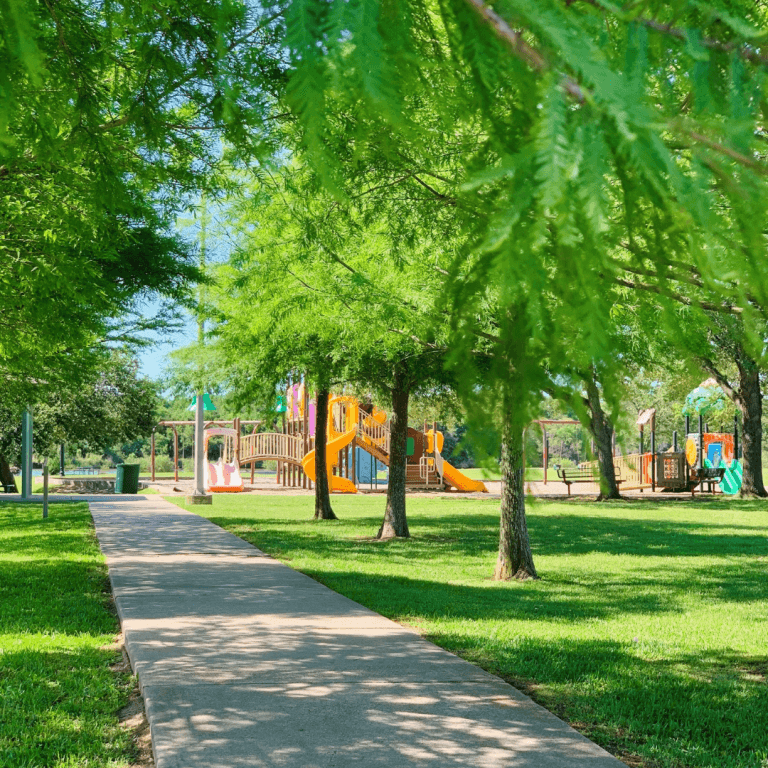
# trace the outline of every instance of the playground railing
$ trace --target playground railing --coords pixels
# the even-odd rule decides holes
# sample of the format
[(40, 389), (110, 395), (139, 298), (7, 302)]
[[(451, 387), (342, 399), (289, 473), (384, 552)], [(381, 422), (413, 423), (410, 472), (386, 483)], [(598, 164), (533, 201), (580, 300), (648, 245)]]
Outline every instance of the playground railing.
[(419, 474), (422, 481), (424, 481), (426, 487), (438, 487), (442, 485), (443, 481), (442, 476), (442, 472), (438, 471), (438, 467), (434, 458), (426, 456), (421, 456), (419, 463)]
[[(652, 487), (652, 471), (651, 467), (652, 457), (651, 452), (641, 454), (628, 454), (614, 457), (613, 461), (618, 477), (622, 479), (621, 491), (632, 490), (638, 490)], [(599, 461), (590, 461), (579, 464), (580, 468), (592, 468), (599, 474)], [(594, 487), (595, 492), (599, 492), (599, 483), (595, 482)]]
[[(240, 437), (240, 464), (256, 460), (277, 460), (290, 461), (298, 464), (311, 448), (302, 435), (293, 435), (278, 433), (258, 433)], [(225, 447), (225, 454), (226, 460), (231, 461), (234, 455), (234, 442), (228, 440)]]
[(368, 414), (361, 410), (359, 414), (358, 429), (358, 436), (361, 441), (369, 444), (388, 456), (390, 452), (390, 434), (389, 427), (385, 424), (381, 424), (374, 419)]

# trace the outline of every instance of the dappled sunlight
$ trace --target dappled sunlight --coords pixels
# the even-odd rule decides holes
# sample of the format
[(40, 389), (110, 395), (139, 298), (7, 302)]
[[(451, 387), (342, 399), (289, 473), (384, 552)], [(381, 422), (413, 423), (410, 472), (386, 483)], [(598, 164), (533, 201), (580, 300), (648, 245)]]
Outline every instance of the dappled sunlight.
[[(506, 683), (431, 643), (414, 630), (405, 628), (252, 548), (204, 520), (187, 514), (156, 516), (154, 529), (146, 517), (147, 505), (139, 508), (136, 527), (119, 510), (93, 509), (99, 535), (106, 542), (115, 599), (125, 635), (126, 648), (145, 697), (156, 752), (168, 763), (187, 766), (294, 765), (303, 768), (341, 764), (396, 766), (413, 763), (443, 766), (540, 766), (615, 765), (615, 761)], [(151, 531), (147, 553), (134, 552), (146, 530)], [(188, 541), (181, 553), (172, 551), (181, 531)], [(192, 532), (196, 532), (200, 545), (192, 546)], [(219, 551), (208, 550), (212, 540)]]
[(246, 765), (253, 766), (282, 764), (308, 767), (349, 764), (395, 766), (409, 763), (442, 766), (517, 766), (614, 765), (613, 759), (600, 753), (526, 698), (505, 696), (506, 686), (497, 681), (484, 684), (430, 683), (434, 696), (419, 696), (424, 683), (407, 684), (382, 682), (362, 685), (334, 684), (233, 685), (227, 689), (227, 706), (216, 710), (211, 699), (216, 693), (201, 687), (160, 689), (166, 711), (153, 731), (166, 746), (165, 752), (186, 765)]
[(718, 765), (718, 744), (729, 743), (735, 754), (753, 755), (768, 748), (768, 738), (759, 725), (767, 708), (765, 629), (768, 616), (768, 502), (751, 500), (636, 500), (606, 504), (539, 501), (529, 506), (528, 527), (541, 582), (495, 582), (490, 579), (498, 543), (498, 508), (492, 500), (408, 498), (411, 539), (382, 543), (371, 540), (372, 529), (380, 523), (376, 499), (343, 500), (335, 506), (341, 520), (330, 525), (308, 522), (301, 504), (285, 499), (277, 509), (264, 504), (250, 511), (233, 503), (209, 511), (221, 525), (235, 529), (255, 545), (343, 594), (412, 627), (441, 646), (509, 680), (613, 752), (639, 751), (650, 760), (661, 754), (683, 765)]

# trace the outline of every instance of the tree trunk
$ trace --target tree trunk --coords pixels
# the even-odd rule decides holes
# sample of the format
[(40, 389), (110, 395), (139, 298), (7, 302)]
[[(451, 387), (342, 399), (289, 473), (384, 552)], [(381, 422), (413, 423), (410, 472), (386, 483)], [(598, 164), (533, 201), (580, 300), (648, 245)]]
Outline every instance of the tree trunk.
[(13, 487), (18, 492), (14, 477), (9, 464), (3, 455), (0, 455), (0, 482), (7, 487)]
[(328, 404), (330, 393), (327, 385), (318, 386), (316, 413), (315, 456), (315, 471), (316, 475), (315, 488), (315, 505), (314, 520), (334, 520), (338, 519), (331, 506), (327, 465), (327, 428)]
[(613, 456), (613, 448), (612, 444), (613, 428), (611, 421), (603, 410), (597, 385), (593, 379), (588, 379), (586, 383), (587, 395), (587, 402), (590, 413), (590, 422), (589, 429), (594, 439), (599, 461), (601, 478), (601, 490), (598, 500), (619, 499), (621, 498), (616, 478)]
[(390, 429), (389, 475), (386, 507), (384, 519), (377, 535), (378, 540), (399, 537), (410, 537), (406, 515), (406, 480), (408, 409), (410, 387), (406, 364), (397, 363), (394, 370), (393, 407)]
[(762, 397), (758, 367), (754, 360), (741, 353), (737, 362), (740, 378), (738, 404), (742, 414), (743, 479), (740, 494), (742, 496), (768, 496), (763, 482), (762, 465)]
[(495, 580), (514, 580), (539, 579), (534, 565), (526, 523), (523, 456), (523, 432), (509, 425), (505, 430), (501, 453), (502, 491), (500, 519), (500, 532), (498, 556), (494, 577)]

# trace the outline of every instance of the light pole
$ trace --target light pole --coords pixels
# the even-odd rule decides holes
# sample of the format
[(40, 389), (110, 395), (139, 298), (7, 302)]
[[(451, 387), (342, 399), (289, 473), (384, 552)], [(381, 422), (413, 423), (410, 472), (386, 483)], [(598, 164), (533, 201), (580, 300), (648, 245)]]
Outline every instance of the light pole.
[[(195, 426), (194, 449), (194, 490), (192, 496), (187, 497), (189, 504), (212, 504), (212, 496), (205, 493), (205, 465), (206, 461), (204, 443), (204, 424), (205, 394), (201, 385), (195, 397)], [(206, 224), (207, 210), (205, 193), (201, 199), (200, 254), (200, 266), (201, 272), (205, 272), (206, 260)], [(198, 343), (201, 348), (204, 342), (204, 331), (203, 304), (204, 296), (202, 283), (200, 289), (200, 298), (198, 312)]]
[[(204, 392), (199, 392), (196, 396), (195, 427), (195, 451), (194, 474), (195, 486), (193, 494), (196, 497), (202, 497), (206, 496), (205, 492), (204, 471), (205, 466), (204, 447)], [(207, 503), (198, 500), (196, 503)]]

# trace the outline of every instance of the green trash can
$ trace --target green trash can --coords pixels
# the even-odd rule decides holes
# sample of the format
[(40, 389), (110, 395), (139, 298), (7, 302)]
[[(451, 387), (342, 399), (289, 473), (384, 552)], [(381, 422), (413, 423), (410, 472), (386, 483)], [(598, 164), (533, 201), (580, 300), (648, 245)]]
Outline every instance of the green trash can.
[(122, 494), (136, 494), (138, 491), (140, 464), (121, 464), (116, 467), (116, 472), (115, 493)]

